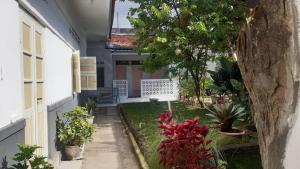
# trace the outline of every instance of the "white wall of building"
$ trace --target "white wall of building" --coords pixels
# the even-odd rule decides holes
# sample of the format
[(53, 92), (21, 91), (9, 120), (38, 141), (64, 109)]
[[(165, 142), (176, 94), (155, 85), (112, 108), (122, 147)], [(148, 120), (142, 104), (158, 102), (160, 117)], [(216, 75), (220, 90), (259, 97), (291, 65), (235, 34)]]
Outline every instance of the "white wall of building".
[(17, 2), (12, 0), (0, 0), (0, 10), (2, 14), (0, 16), (1, 23), (0, 30), (0, 38), (1, 36), (0, 45), (0, 49), (1, 53), (0, 58), (0, 128), (5, 126), (12, 122), (16, 121), (22, 117), (23, 98), (22, 93), (22, 81), (23, 77), (21, 69), (20, 41), (19, 13), (19, 8)]
[[(55, 0), (48, 1), (36, 0), (20, 0), (22, 5), (24, 5), (25, 9), (31, 12), (31, 14), (37, 17), (46, 27), (44, 33), (44, 37), (43, 41), (44, 45), (45, 69), (45, 89), (46, 101), (47, 105), (52, 105), (50, 104), (56, 103), (68, 97), (72, 96), (72, 59), (71, 59), (73, 51), (80, 51), (81, 55), (86, 53), (86, 40), (85, 36), (72, 19), (71, 15), (70, 17), (65, 15), (69, 12), (64, 13), (60, 10), (68, 10), (66, 9), (60, 9), (57, 4)], [(80, 45), (73, 37), (70, 32), (71, 27), (75, 29), (77, 34), (80, 38)]]
[(44, 39), (47, 43), (44, 43), (44, 47), (45, 53), (44, 52), (45, 62), (45, 83), (46, 83), (45, 87), (46, 101), (47, 105), (50, 105), (72, 95), (72, 58), (72, 49), (62, 41), (47, 28), (44, 33)]
[[(85, 39), (85, 35), (82, 33), (81, 29), (76, 26), (78, 25), (70, 25), (74, 23), (70, 19), (66, 19), (66, 17), (62, 12), (55, 0), (51, 0), (46, 1), (42, 0), (19, 0), (21, 4), (25, 7), (26, 10), (28, 10), (39, 19), (56, 34), (63, 40), (70, 45), (71, 48), (76, 49), (80, 49), (82, 44), (82, 49), (82, 50), (86, 50), (84, 49), (83, 49), (86, 45)], [(73, 27), (76, 31), (76, 32), (81, 39), (80, 45), (75, 41), (73, 36), (70, 33), (70, 28)], [(69, 18), (68, 15), (67, 18)]]
[[(294, 114), (289, 117), (289, 124), (291, 128), (289, 130), (287, 142), (286, 141), (285, 157), (283, 160), (285, 169), (299, 169), (300, 161), (299, 162), (300, 152), (300, 118), (299, 114), (300, 110), (300, 99), (298, 98)], [(294, 5), (295, 14), (297, 14), (298, 15), (296, 24), (298, 31), (298, 42), (300, 42), (300, 38), (299, 34), (300, 28), (300, 21), (299, 23), (300, 15), (299, 13), (300, 9), (300, 0), (293, 1)], [(299, 77), (299, 72), (296, 72), (298, 77)], [(298, 93), (298, 97), (299, 96), (300, 92), (299, 91)], [(298, 92), (299, 88), (298, 86)]]
[(70, 22), (65, 17), (57, 6), (56, 1), (28, 0), (22, 0), (18, 1), (12, 0), (0, 0), (0, 10), (2, 14), (0, 17), (1, 22), (0, 31), (0, 52), (1, 50), (0, 60), (0, 128), (4, 127), (11, 123), (23, 118), (23, 82), (21, 49), (20, 10), (20, 5), (30, 12), (30, 14), (37, 18), (45, 28), (43, 40), (44, 46), (45, 68), (45, 87), (46, 101), (47, 105), (55, 103), (65, 98), (72, 96), (72, 52), (79, 50), (84, 54), (86, 50), (86, 41), (85, 37), (80, 30), (78, 34), (81, 39), (81, 43), (79, 45), (69, 32)]
[(289, 117), (291, 118), (290, 120), (294, 122), (294, 126), (290, 130), (289, 136), (287, 141), (286, 148), (284, 163), (284, 167), (287, 169), (298, 169), (299, 167), (300, 161), (299, 163), (300, 152), (300, 148), (299, 144), (300, 138), (300, 117), (298, 113), (300, 111), (299, 102), (298, 105), (296, 109), (295, 117)]

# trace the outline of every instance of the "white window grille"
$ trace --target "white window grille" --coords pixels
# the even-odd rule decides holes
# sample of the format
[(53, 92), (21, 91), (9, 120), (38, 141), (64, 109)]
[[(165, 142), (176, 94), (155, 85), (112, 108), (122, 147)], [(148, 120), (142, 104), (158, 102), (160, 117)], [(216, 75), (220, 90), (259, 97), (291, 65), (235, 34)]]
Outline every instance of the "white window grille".
[(176, 99), (178, 95), (178, 92), (177, 81), (173, 81), (169, 79), (143, 79), (145, 80), (141, 80), (141, 97), (148, 98), (165, 98)]
[(128, 84), (127, 80), (113, 80), (113, 87), (118, 89), (118, 94), (120, 98), (128, 98)]

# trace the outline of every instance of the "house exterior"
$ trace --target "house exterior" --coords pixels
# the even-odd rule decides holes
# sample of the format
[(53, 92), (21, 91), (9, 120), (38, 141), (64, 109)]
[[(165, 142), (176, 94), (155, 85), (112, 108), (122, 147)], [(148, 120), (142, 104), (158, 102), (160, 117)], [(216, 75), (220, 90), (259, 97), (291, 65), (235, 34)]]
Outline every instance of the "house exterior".
[(1, 18), (0, 34), (1, 38), (0, 43), (0, 49), (2, 52), (0, 59), (0, 161), (6, 156), (9, 163), (11, 156), (17, 152), (17, 143), (35, 144), (43, 147), (37, 153), (47, 157), (54, 162), (59, 159), (59, 154), (55, 144), (56, 142), (56, 118), (58, 112), (69, 111), (80, 102), (80, 93), (86, 90), (93, 90), (96, 85), (96, 65), (95, 58), (90, 57), (86, 59), (85, 57), (93, 46), (89, 45), (106, 46), (98, 42), (105, 41), (110, 34), (114, 4), (114, 0), (0, 0), (0, 20)]
[[(96, 56), (97, 60), (97, 90), (83, 92), (85, 99), (90, 98), (95, 98), (99, 104), (112, 104), (132, 102), (145, 102), (152, 98), (158, 99), (160, 101), (170, 101), (178, 99), (178, 79), (169, 79), (169, 74), (166, 68), (163, 68), (153, 73), (147, 73), (140, 70), (144, 60), (150, 56), (147, 54), (138, 54), (133, 50), (136, 40), (134, 35), (135, 31), (129, 28), (113, 28), (111, 32), (112, 32), (108, 41), (100, 42), (88, 45), (87, 54), (89, 56)], [(98, 44), (102, 43), (102, 45)]]

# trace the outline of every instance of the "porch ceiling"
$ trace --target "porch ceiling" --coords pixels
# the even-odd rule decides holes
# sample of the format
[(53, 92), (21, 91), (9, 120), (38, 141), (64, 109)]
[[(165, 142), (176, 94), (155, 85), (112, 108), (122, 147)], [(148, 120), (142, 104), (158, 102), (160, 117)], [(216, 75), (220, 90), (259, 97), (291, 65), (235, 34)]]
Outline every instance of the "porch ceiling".
[(60, 0), (58, 1), (63, 1), (65, 2), (59, 4), (64, 4), (64, 6), (68, 5), (67, 9), (68, 8), (72, 10), (71, 12), (72, 18), (77, 21), (75, 21), (81, 28), (84, 32), (88, 40), (103, 40), (109, 35), (112, 19), (111, 21), (112, 15), (112, 2), (115, 0), (64, 0)]

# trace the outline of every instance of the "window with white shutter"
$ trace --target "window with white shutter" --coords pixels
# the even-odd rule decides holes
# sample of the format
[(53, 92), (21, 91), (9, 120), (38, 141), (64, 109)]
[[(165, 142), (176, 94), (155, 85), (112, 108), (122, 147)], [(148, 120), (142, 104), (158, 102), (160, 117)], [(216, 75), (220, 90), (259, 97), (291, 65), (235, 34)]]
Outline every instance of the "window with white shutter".
[(81, 85), (80, 64), (80, 57), (78, 53), (79, 52), (76, 52), (72, 54), (72, 58), (73, 72), (73, 91), (77, 93), (80, 93), (81, 91)]
[(80, 59), (80, 63), (81, 81), (81, 89), (84, 90), (97, 90), (97, 72), (96, 57), (81, 57)]

